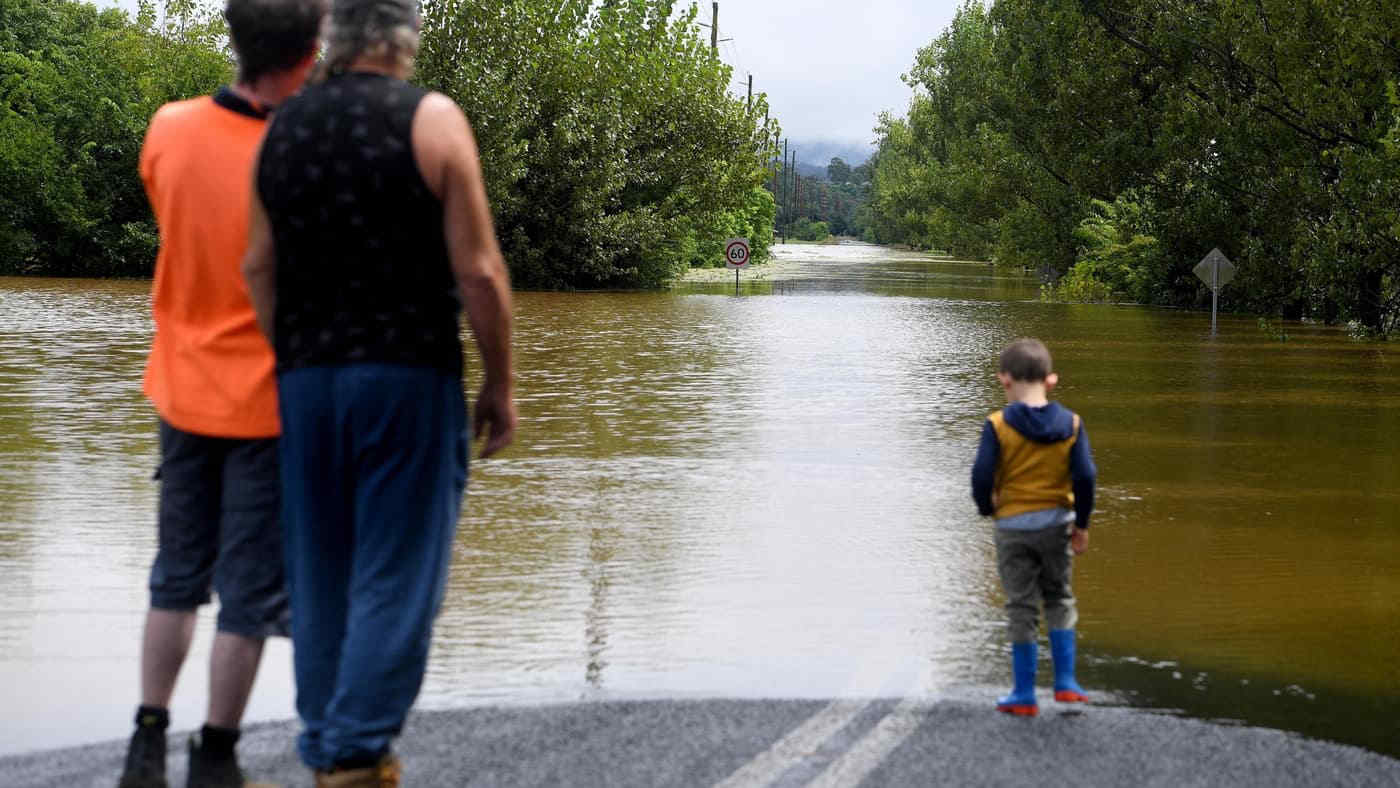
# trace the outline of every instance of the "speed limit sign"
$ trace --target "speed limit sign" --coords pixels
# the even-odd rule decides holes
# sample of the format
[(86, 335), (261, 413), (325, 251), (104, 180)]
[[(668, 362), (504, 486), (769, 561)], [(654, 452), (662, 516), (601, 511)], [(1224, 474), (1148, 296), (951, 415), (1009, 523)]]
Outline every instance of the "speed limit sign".
[(745, 267), (749, 261), (750, 252), (748, 240), (744, 238), (731, 238), (726, 241), (724, 246), (726, 262), (726, 266), (731, 269), (740, 269)]

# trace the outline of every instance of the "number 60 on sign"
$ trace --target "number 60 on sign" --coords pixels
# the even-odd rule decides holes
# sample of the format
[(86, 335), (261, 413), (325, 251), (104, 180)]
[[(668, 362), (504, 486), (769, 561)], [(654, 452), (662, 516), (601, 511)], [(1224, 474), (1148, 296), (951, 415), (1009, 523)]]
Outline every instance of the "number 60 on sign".
[(742, 269), (748, 264), (750, 252), (747, 238), (730, 238), (724, 244), (726, 265), (729, 269)]

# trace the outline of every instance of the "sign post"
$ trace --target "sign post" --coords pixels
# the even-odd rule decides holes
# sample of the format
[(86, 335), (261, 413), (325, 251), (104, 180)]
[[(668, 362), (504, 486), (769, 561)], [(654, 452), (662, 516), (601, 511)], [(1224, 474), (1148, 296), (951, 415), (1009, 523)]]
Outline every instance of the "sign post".
[(736, 237), (726, 240), (724, 245), (726, 266), (735, 271), (735, 295), (739, 295), (739, 271), (748, 265), (750, 257), (749, 239)]
[(1219, 248), (1214, 248), (1192, 271), (1212, 290), (1212, 335), (1216, 335), (1217, 327), (1217, 318), (1218, 296), (1219, 290), (1233, 278), (1235, 271), (1235, 267)]

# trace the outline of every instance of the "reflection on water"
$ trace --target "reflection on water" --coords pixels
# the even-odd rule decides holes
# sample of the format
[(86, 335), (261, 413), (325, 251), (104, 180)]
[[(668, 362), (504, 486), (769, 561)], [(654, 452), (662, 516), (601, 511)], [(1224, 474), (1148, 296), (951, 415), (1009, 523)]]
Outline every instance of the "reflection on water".
[[(1400, 440), (1400, 354), (1318, 325), (1289, 326), (1289, 342), (1273, 342), (1249, 321), (1226, 319), (1212, 340), (1207, 315), (1127, 307), (1037, 303), (1034, 283), (974, 265), (860, 246), (784, 246), (771, 271), (748, 272), (736, 299), (732, 281), (651, 294), (517, 294), (521, 440), (501, 459), (475, 464), (422, 706), (646, 696), (817, 696), (925, 693), (953, 684), (1002, 685), (1008, 671), (989, 523), (976, 518), (966, 489), (981, 418), (1001, 403), (992, 373), (996, 351), (1013, 337), (1032, 333), (1049, 341), (1064, 379), (1058, 395), (1085, 416), (1101, 471), (1101, 508), (1090, 554), (1076, 565), (1085, 683), (1126, 701), (1281, 727), (1400, 754), (1400, 694), (1393, 671), (1400, 655), (1400, 491), (1391, 448)], [(154, 422), (138, 390), (149, 327), (145, 283), (0, 279), (0, 702), (26, 713), (0, 730), (0, 752), (124, 735), (135, 698), (137, 645), (152, 541)], [(250, 716), (292, 716), (285, 644), (266, 663)], [(177, 726), (200, 722), (208, 632), (180, 686)]]

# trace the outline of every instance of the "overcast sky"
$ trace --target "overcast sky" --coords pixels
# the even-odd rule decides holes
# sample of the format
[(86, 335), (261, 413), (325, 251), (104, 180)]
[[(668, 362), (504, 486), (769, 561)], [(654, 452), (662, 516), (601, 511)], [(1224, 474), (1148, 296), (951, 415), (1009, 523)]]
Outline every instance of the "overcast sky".
[[(747, 73), (753, 73), (756, 92), (767, 92), (771, 109), (789, 138), (806, 141), (827, 140), (858, 144), (872, 141), (876, 114), (884, 109), (903, 113), (911, 91), (898, 77), (909, 69), (917, 50), (931, 42), (951, 21), (959, 0), (721, 0), (719, 9), (720, 37), (733, 39), (720, 45), (721, 56), (735, 68), (734, 91), (743, 96)], [(101, 5), (117, 5), (134, 12), (136, 0), (94, 0)], [(711, 12), (710, 0), (699, 0), (700, 21), (708, 24)]]
[[(872, 141), (876, 114), (885, 109), (903, 114), (911, 91), (898, 77), (911, 67), (916, 51), (936, 38), (952, 19), (959, 0), (720, 0), (719, 17), (720, 37), (735, 40), (721, 45), (721, 54), (735, 69), (736, 86), (752, 71), (756, 92), (767, 92), (772, 113), (778, 117), (788, 138), (807, 140), (827, 139), (858, 143)], [(700, 1), (702, 21), (709, 22), (710, 0)]]

